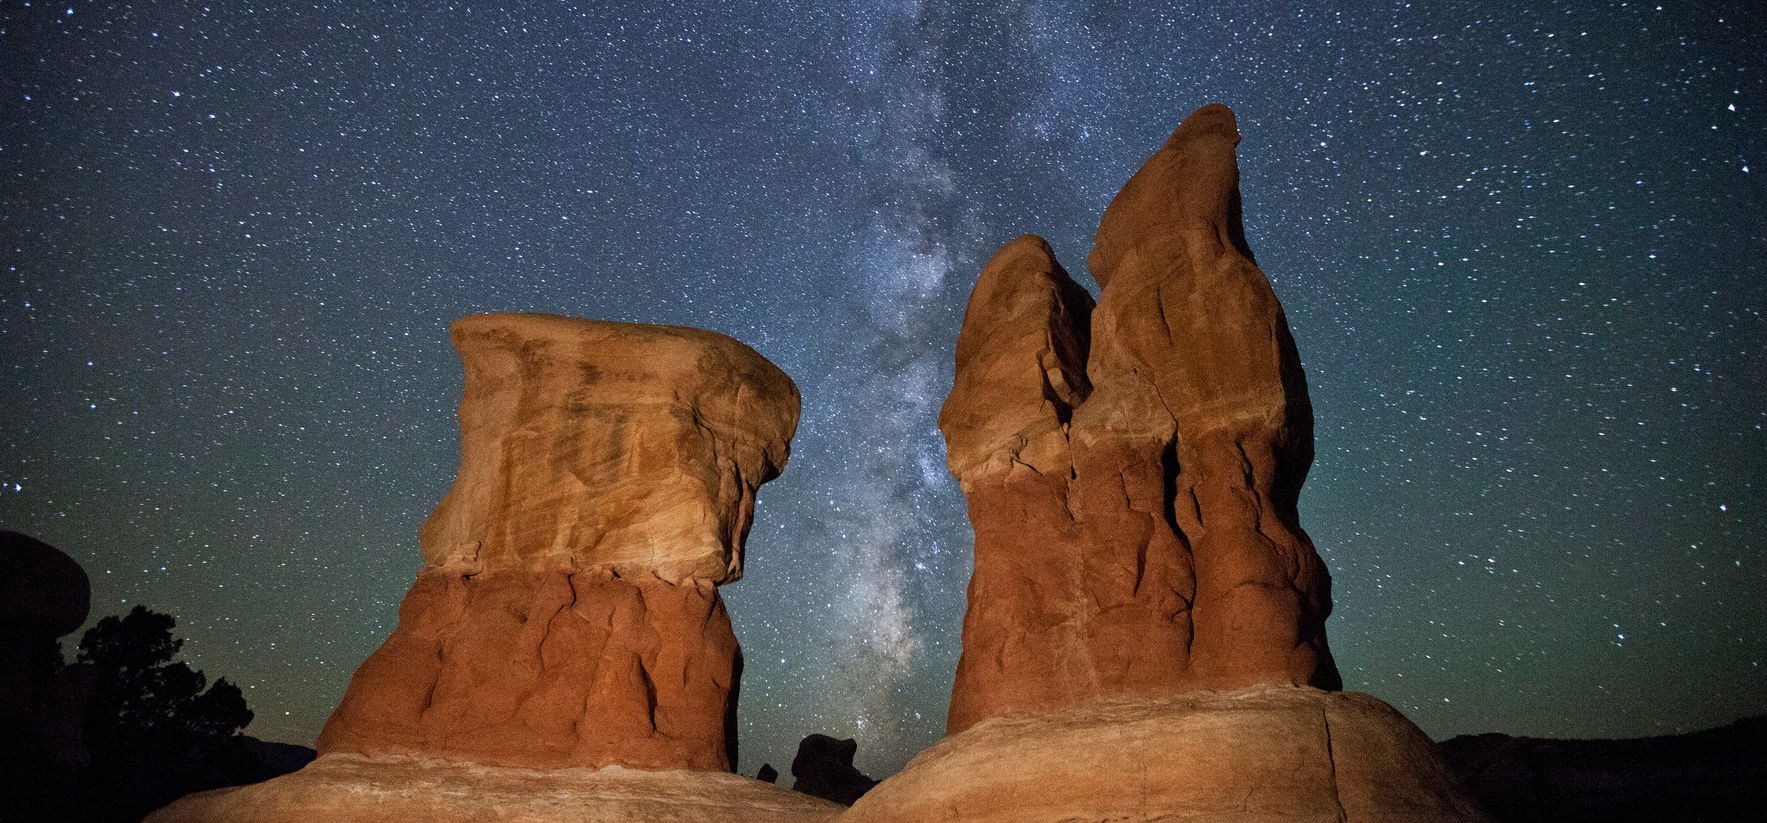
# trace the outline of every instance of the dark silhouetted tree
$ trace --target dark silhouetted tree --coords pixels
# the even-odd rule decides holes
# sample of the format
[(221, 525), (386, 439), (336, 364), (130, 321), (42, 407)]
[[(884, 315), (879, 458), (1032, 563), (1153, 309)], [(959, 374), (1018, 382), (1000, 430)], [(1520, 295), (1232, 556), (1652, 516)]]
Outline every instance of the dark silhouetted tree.
[(253, 718), (239, 688), (222, 677), (210, 687), (203, 673), (174, 658), (184, 643), (173, 636), (174, 618), (137, 605), (125, 617), (106, 616), (84, 634), (80, 642), (79, 662), (93, 667), (95, 678), (94, 696), (88, 712), (88, 731), (96, 737), (171, 736), (225, 738), (244, 728)]

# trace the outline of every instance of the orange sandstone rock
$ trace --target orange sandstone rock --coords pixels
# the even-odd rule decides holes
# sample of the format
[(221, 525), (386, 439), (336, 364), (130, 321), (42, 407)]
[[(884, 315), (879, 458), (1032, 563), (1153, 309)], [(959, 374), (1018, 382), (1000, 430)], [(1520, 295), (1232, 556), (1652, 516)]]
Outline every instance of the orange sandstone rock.
[(1044, 714), (990, 717), (933, 745), (857, 801), (839, 823), (1026, 823), (1223, 821), (1233, 823), (1490, 823), (1439, 757), (1431, 740), (1393, 708), (1368, 695), (1284, 686), (1266, 686), (1223, 692), (1199, 691), (1164, 697), (1103, 700)]
[(461, 463), (455, 484), (421, 529), (425, 566), (470, 574), (488, 571), (602, 567), (624, 576), (653, 576), (672, 583), (697, 580), (720, 584), (741, 579), (743, 542), (751, 522), (755, 490), (783, 469), (799, 414), (798, 390), (782, 371), (750, 348), (726, 336), (697, 329), (597, 321), (540, 314), (489, 314), (462, 318), (450, 330), (468, 375), (461, 405)]
[(1215, 104), (1195, 112), (1126, 185), (1104, 214), (1088, 265), (1103, 288), (1097, 304), (1069, 278), (1045, 243), (1034, 236), (1011, 240), (983, 269), (958, 338), (956, 384), (940, 415), (951, 470), (962, 482), (976, 534), (976, 565), (947, 728), (954, 733), (992, 715), (1046, 712), (1098, 700), (1274, 684), (1340, 687), (1322, 628), (1329, 609), (1329, 577), (1297, 520), (1295, 501), (1312, 459), (1312, 420), (1304, 376), (1279, 303), (1243, 239), (1235, 156), (1238, 135), (1230, 109)]
[(748, 347), (714, 332), (526, 314), (494, 314), (463, 318), (451, 330), (468, 375), (461, 405), (462, 455), (457, 482), (421, 530), (425, 565), (401, 606), (399, 627), (358, 672), (319, 740), (319, 752), (436, 757), (507, 767), (554, 768), (620, 765), (648, 769), (731, 770), (735, 764), (734, 710), (741, 655), (716, 584), (738, 580), (757, 487), (776, 476), (786, 462), (800, 404), (789, 377)]

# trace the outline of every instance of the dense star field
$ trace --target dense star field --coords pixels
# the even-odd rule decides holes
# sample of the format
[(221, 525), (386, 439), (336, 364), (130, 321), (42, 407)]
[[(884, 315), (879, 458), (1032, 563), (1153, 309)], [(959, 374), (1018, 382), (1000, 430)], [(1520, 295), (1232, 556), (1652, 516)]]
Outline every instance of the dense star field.
[(461, 370), (445, 336), (448, 321), (471, 312), (521, 310), (716, 329), (751, 344), (798, 381), (805, 417), (785, 476), (762, 490), (745, 580), (724, 589), (748, 660), (742, 695), (743, 770), (786, 763), (804, 733), (859, 737), (861, 768), (886, 774), (942, 733), (969, 570), (970, 529), (935, 426), (967, 293), (987, 256), (1017, 233), (1043, 233), (1080, 281), (1099, 212), (1187, 112), (1215, 100), (1238, 110), (1247, 237), (1286, 306), (1317, 407), (1318, 453), (1301, 514), (1336, 580), (1329, 632), (1348, 686), (1390, 700), (1434, 736), (1491, 730), (1549, 736), (1624, 736), (1691, 730), (1767, 709), (1767, 556), (1760, 549), (1767, 474), (1767, 189), (1767, 25), (1761, 5), (1616, 3), (1146, 4), (1031, 2), (606, 4), (608, 8), (215, 3), (7, 3), (0, 15), (0, 225), (6, 269), (0, 284), (0, 522), (72, 553), (94, 577), (94, 619), (143, 603), (177, 616), (194, 664), (244, 686), (259, 736), (310, 744), (358, 664), (384, 639), (420, 560), (415, 531), (454, 477)]

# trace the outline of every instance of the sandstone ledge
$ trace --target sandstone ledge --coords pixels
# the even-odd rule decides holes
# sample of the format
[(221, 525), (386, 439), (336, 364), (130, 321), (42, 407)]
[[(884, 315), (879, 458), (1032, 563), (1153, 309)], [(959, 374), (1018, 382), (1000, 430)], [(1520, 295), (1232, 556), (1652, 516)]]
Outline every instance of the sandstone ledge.
[(495, 767), (446, 760), (331, 754), (292, 774), (250, 786), (216, 790), (188, 796), (147, 817), (147, 823), (459, 823), (486, 821), (509, 823), (820, 823), (834, 818), (844, 807), (745, 777), (717, 772), (647, 771), (620, 768), (538, 770)]
[(926, 750), (858, 802), (840, 823), (1179, 823), (1184, 820), (1217, 823), (1469, 823), (1486, 820), (1436, 754), (1431, 740), (1397, 711), (1370, 695), (1290, 687), (1260, 687), (1226, 692), (1194, 692), (1174, 697), (1106, 702), (1040, 715), (1006, 715), (986, 719)]

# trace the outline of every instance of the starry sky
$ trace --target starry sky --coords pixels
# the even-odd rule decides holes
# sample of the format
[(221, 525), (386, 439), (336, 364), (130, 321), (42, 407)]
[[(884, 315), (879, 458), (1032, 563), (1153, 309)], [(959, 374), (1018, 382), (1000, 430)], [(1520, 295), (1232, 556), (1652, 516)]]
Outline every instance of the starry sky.
[(804, 733), (859, 737), (861, 769), (884, 775), (940, 735), (956, 655), (972, 536), (935, 427), (968, 288), (992, 250), (1018, 233), (1043, 233), (1079, 280), (1101, 209), (1187, 112), (1215, 100), (1238, 110), (1247, 235), (1286, 306), (1316, 403), (1318, 454), (1301, 513), (1336, 579), (1330, 635), (1348, 686), (1388, 699), (1436, 737), (1490, 730), (1549, 736), (1628, 736), (1697, 729), (1767, 710), (1767, 558), (1761, 536), (1767, 474), (1767, 150), (1767, 11), (1757, 2), (1076, 3), (1072, 2), (276, 3), (4, 3), (0, 24), (0, 523), (62, 547), (92, 573), (95, 618), (141, 603), (176, 615), (194, 665), (243, 685), (262, 737), (310, 744), (358, 664), (385, 638), (420, 560), (415, 530), (453, 480), (461, 370), (445, 339), (448, 321), (473, 312), (516, 309), (714, 329), (749, 343), (796, 378), (805, 416), (785, 475), (762, 490), (744, 581), (724, 589), (747, 659), (741, 709), (744, 771), (787, 763)]

